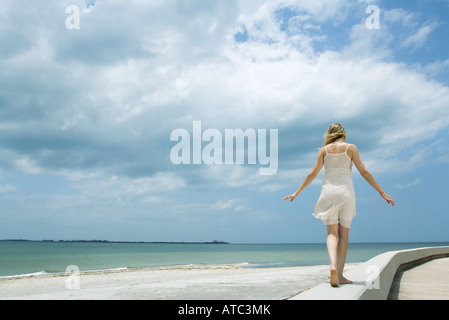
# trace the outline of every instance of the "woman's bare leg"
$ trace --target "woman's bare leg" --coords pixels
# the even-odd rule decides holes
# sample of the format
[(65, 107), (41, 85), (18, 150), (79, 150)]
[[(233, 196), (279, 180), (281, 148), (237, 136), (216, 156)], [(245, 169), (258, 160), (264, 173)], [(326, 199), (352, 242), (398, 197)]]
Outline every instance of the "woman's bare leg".
[(328, 236), (327, 237), (327, 246), (330, 262), (330, 282), (331, 286), (336, 287), (339, 285), (338, 268), (338, 246), (339, 224), (329, 225), (327, 227)]
[(349, 284), (353, 282), (349, 280), (344, 277), (343, 274), (348, 247), (349, 231), (351, 229), (339, 225), (338, 232), (339, 237), (337, 251), (337, 270), (340, 284)]

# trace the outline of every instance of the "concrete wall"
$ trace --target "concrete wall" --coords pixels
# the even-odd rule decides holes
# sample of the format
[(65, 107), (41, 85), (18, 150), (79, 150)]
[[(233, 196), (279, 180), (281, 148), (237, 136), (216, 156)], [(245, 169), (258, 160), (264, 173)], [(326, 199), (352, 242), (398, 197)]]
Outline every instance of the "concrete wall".
[(331, 287), (329, 283), (324, 283), (291, 298), (290, 300), (383, 300), (387, 299), (395, 275), (398, 270), (422, 263), (437, 258), (449, 256), (449, 247), (432, 247), (428, 248), (421, 248), (409, 250), (391, 251), (377, 256), (345, 273), (346, 277), (354, 282), (352, 285), (341, 285), (337, 288)]

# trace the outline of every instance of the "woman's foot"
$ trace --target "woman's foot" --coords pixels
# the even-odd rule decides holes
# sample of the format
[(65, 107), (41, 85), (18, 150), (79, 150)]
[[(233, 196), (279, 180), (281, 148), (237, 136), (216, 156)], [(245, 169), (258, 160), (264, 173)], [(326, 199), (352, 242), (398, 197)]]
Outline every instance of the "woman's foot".
[(342, 284), (352, 284), (353, 282), (342, 276), (340, 276), (339, 279), (339, 283)]
[(339, 285), (339, 278), (336, 270), (331, 269), (330, 274), (330, 285), (333, 287), (338, 287)]

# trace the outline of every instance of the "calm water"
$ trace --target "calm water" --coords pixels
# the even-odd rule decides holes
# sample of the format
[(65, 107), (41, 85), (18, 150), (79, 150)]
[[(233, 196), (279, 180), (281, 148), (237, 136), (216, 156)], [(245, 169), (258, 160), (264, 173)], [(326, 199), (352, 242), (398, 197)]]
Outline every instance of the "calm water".
[[(7, 276), (38, 273), (57, 273), (66, 271), (67, 266), (74, 265), (82, 271), (112, 269), (186, 265), (195, 264), (241, 264), (245, 267), (257, 268), (327, 265), (328, 261), (327, 249), (325, 244), (174, 244), (152, 243), (112, 243), (90, 242), (41, 242), (19, 241), (0, 241), (0, 276)], [(449, 243), (350, 243), (348, 252), (347, 263), (366, 261), (377, 255), (387, 251), (434, 246), (449, 246)]]

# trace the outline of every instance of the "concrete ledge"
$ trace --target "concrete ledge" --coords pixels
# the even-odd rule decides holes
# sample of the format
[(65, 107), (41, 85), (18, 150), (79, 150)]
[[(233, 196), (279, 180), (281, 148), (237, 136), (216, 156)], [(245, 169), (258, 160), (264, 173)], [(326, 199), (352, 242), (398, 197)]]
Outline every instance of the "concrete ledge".
[(407, 250), (395, 251), (390, 251), (379, 255), (345, 273), (345, 276), (355, 283), (348, 285), (341, 285), (337, 288), (332, 288), (329, 283), (324, 283), (312, 288), (289, 299), (290, 300), (387, 300), (394, 277), (397, 271), (417, 265), (430, 260), (449, 256), (449, 247), (430, 247)]

